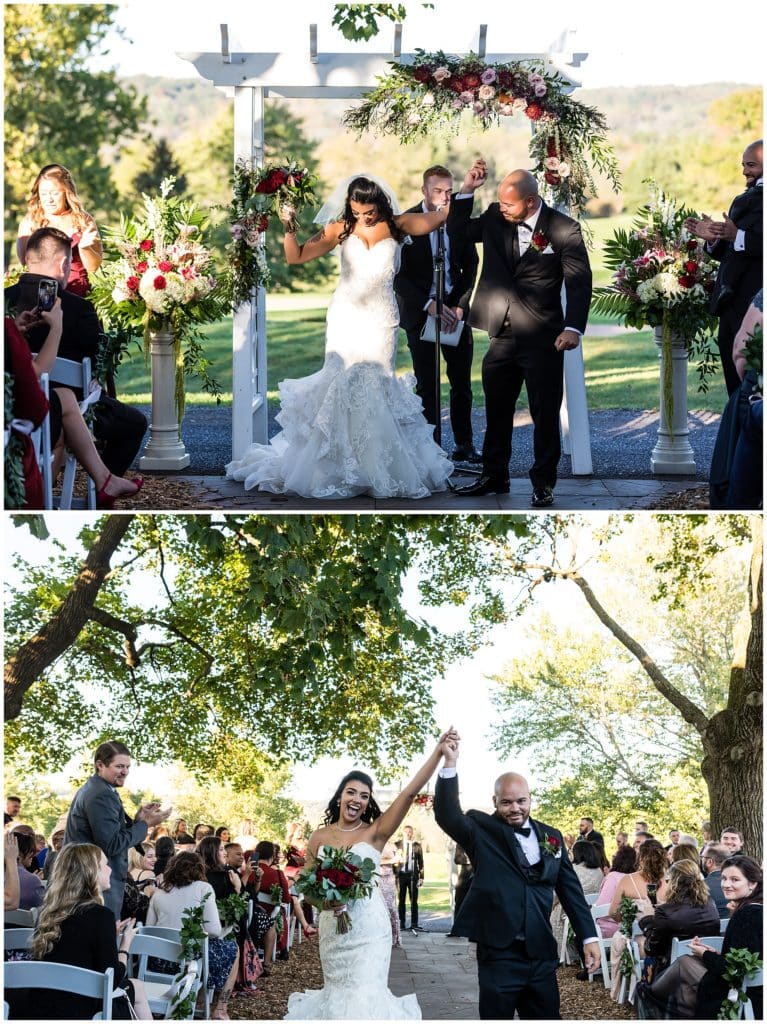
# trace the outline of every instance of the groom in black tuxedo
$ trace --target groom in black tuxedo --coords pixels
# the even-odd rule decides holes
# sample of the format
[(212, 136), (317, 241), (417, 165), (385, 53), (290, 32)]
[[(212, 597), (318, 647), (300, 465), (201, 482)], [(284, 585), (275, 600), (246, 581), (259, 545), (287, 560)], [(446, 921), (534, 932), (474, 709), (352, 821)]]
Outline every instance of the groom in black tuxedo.
[[(441, 345), (450, 387), (450, 418), (455, 444), (451, 457), (456, 462), (480, 463), (482, 458), (474, 448), (471, 416), (472, 400), (471, 373), (473, 338), (468, 318), (469, 302), (476, 278), (478, 259), (475, 246), (466, 240), (465, 231), (455, 231), (454, 205), (467, 204), (466, 216), (470, 214), (473, 203), (473, 192), (456, 194), (452, 192), (453, 179), (450, 171), (442, 165), (433, 165), (423, 172), (423, 201), (405, 212), (430, 212), (449, 204), (450, 210), (445, 229), (445, 288), (442, 324), (444, 330), (453, 330), (460, 320), (464, 325), (457, 346)], [(434, 343), (420, 340), (427, 315), (436, 315), (435, 265), (437, 232), (427, 235), (415, 237), (401, 249), (401, 267), (393, 282), (400, 313), (400, 325), (406, 332), (417, 384), (416, 392), (423, 402), (425, 420), (432, 424), (437, 424), (436, 391), (436, 364)]]
[[(469, 321), (490, 334), (490, 347), (483, 361), (482, 374), (487, 422), (483, 453), (483, 475), (474, 483), (456, 491), (465, 496), (508, 493), (511, 444), (515, 406), (524, 382), (533, 424), (534, 463), (530, 470), (533, 508), (551, 506), (561, 448), (558, 418), (563, 395), (563, 351), (577, 347), (586, 327), (592, 287), (590, 264), (578, 222), (546, 205), (539, 196), (536, 178), (525, 169), (508, 173), (499, 186), (497, 200), (481, 216), (467, 221), (466, 230), (469, 242), (483, 242), (483, 266)], [(562, 298), (563, 282), (565, 297), (564, 312)]]
[(585, 965), (590, 974), (598, 970), (600, 959), (598, 940), (594, 936), (594, 923), (580, 883), (568, 857), (561, 832), (529, 817), (530, 795), (526, 779), (514, 773), (503, 774), (495, 783), (493, 815), (474, 810), (464, 813), (460, 807), (456, 772), (457, 744), (446, 744), (445, 761), (437, 779), (434, 806), (435, 819), (441, 828), (464, 848), (474, 866), (473, 882), (455, 918), (452, 931), (477, 943), (480, 1019), (512, 1019), (516, 1011), (522, 1019), (559, 1019), (559, 995), (555, 971), (558, 965), (558, 951), (549, 920), (555, 892), (583, 948)]

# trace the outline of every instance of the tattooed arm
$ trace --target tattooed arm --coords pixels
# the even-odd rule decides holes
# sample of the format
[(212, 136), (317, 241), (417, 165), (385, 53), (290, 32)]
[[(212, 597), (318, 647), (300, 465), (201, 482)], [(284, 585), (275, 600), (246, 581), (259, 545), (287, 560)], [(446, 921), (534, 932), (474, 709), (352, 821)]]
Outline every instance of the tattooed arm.
[(332, 250), (338, 243), (339, 236), (343, 228), (343, 222), (333, 222), (322, 228), (305, 243), (299, 245), (295, 232), (286, 230), (284, 241), (285, 256), (288, 264), (302, 264), (326, 254)]

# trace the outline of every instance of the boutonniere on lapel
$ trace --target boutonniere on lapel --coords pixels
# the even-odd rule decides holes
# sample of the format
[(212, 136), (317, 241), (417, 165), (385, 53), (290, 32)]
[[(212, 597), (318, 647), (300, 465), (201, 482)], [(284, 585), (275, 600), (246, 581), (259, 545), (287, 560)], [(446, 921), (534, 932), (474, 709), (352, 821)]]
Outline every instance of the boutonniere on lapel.
[(539, 844), (540, 849), (543, 856), (552, 856), (560, 859), (562, 854), (560, 841), (554, 836), (543, 832), (543, 837)]
[(530, 244), (530, 248), (539, 253), (543, 253), (551, 244), (546, 235), (540, 231), (533, 232)]

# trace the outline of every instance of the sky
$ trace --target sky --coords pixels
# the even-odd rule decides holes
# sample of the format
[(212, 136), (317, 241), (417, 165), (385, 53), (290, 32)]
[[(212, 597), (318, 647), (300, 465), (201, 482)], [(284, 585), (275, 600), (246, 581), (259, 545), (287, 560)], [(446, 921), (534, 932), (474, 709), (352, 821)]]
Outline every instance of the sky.
[[(487, 677), (499, 671), (512, 654), (523, 654), (525, 647), (525, 621), (524, 617), (505, 627), (488, 628), (486, 646), (473, 656), (452, 666), (443, 678), (435, 678), (431, 682), (435, 703), (435, 718), (439, 728), (458, 727), (462, 740), (462, 754), (459, 765), (462, 797), (466, 805), (489, 807), (493, 781), (505, 770), (515, 770), (527, 775), (534, 790), (536, 781), (534, 768), (522, 752), (505, 760), (491, 748), (492, 722), (496, 716), (490, 698), (492, 686)], [(7, 516), (4, 524), (6, 560), (14, 550), (36, 564), (44, 564), (57, 541), (80, 553), (76, 535), (83, 526), (81, 513), (58, 512), (45, 518), (52, 537), (46, 542), (34, 541), (26, 528), (14, 528)], [(297, 765), (289, 795), (312, 800), (327, 798), (343, 775), (353, 767), (367, 768), (352, 757), (322, 759), (315, 764)], [(547, 588), (545, 607), (564, 624), (577, 622), (584, 610), (564, 588)], [(160, 796), (163, 770), (136, 762), (131, 772), (131, 785), (137, 789), (146, 786)], [(466, 614), (461, 609), (447, 609), (436, 615), (432, 609), (423, 609), (423, 613), (447, 631), (457, 627)], [(405, 603), (412, 613), (419, 611), (417, 593), (414, 583), (405, 587)], [(432, 748), (428, 746), (425, 753), (414, 758), (403, 782), (415, 772)], [(56, 788), (65, 787), (69, 771), (54, 776), (53, 784)], [(19, 576), (6, 567), (5, 580), (12, 586)], [(147, 576), (140, 585), (151, 586)], [(601, 521), (601, 514), (595, 514), (594, 522)]]
[[(505, 2), (478, 2), (470, 6), (450, 0), (436, 0), (433, 10), (424, 10), (419, 3), (406, 3), (407, 16), (403, 24), (402, 52), (411, 52), (417, 48), (457, 53), (476, 48), (480, 23), (487, 23), (487, 53), (545, 52), (565, 30), (576, 29), (574, 50), (590, 54), (582, 65), (570, 73), (585, 88), (647, 84), (687, 85), (708, 82), (763, 83), (763, 43), (760, 32), (738, 32), (737, 44), (728, 39), (719, 16), (711, 20), (708, 8), (650, 0), (638, 5), (617, 4), (612, 0), (550, 0), (539, 8), (523, 9), (514, 22), (514, 7)], [(123, 75), (144, 73), (174, 77), (194, 77), (193, 65), (173, 55), (179, 52), (219, 52), (221, 23), (228, 23), (231, 52), (308, 52), (309, 22), (318, 23), (318, 48), (325, 53), (364, 49), (381, 52), (390, 47), (394, 29), (385, 21), (381, 33), (368, 43), (349, 43), (331, 25), (333, 4), (314, 0), (291, 0), (288, 18), (270, 5), (225, 1), (214, 5), (195, 4), (193, 12), (186, 0), (166, 0), (162, 4), (141, 0), (127, 0), (119, 5), (118, 22), (133, 43), (111, 38), (111, 53), (99, 66), (117, 66)], [(761, 23), (754, 0), (738, 4), (738, 22), (749, 24), (748, 10), (754, 10), (754, 24)], [(270, 14), (258, 16), (257, 12), (265, 8)]]

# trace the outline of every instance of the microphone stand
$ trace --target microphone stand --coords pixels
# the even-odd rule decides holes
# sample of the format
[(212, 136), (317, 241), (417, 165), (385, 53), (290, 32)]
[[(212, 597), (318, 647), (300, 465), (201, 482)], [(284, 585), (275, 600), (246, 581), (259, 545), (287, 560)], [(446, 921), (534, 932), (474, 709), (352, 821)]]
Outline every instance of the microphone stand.
[(435, 331), (435, 413), (436, 422), (434, 434), (436, 443), (441, 447), (442, 443), (441, 416), (441, 319), (443, 311), (445, 271), (445, 246), (444, 223), (437, 226), (437, 241), (435, 261), (435, 284), (436, 288), (435, 299), (436, 306)]

